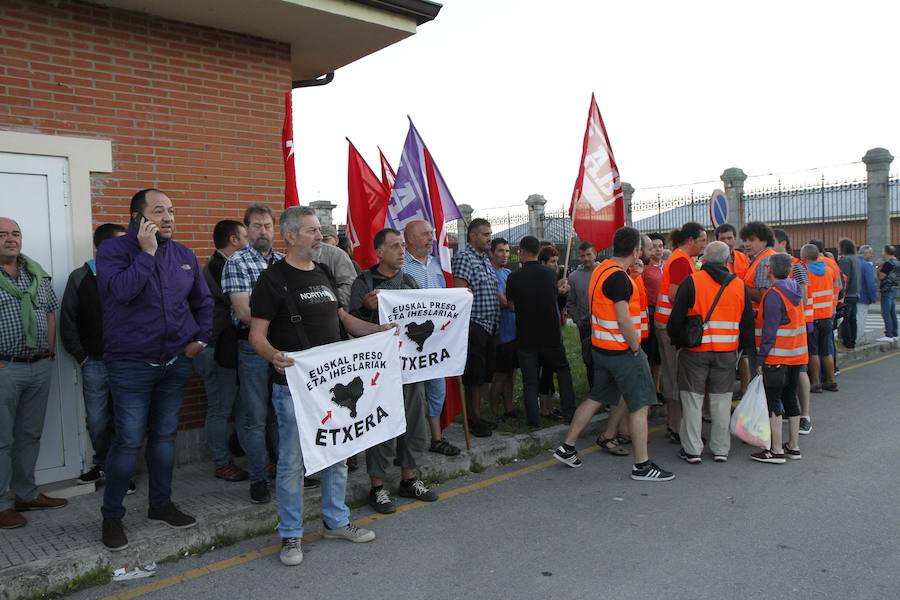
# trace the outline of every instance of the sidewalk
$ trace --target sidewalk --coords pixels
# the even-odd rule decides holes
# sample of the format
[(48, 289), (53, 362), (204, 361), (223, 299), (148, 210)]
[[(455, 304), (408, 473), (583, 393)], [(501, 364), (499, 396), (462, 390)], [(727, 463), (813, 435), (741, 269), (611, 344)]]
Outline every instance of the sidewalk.
[[(147, 483), (144, 475), (137, 477), (138, 492), (126, 498), (127, 515), (124, 522), (131, 546), (122, 552), (110, 553), (100, 543), (100, 504), (103, 490), (70, 499), (70, 505), (60, 510), (24, 513), (30, 523), (23, 528), (0, 531), (0, 600), (14, 600), (21, 596), (50, 591), (65, 585), (73, 579), (100, 567), (112, 570), (125, 566), (129, 569), (199, 551), (253, 535), (270, 535), (274, 544), (278, 537), (274, 530), (277, 520), (275, 504), (258, 505), (249, 503), (249, 486), (247, 482), (229, 483), (213, 478), (210, 463), (194, 463), (176, 469), (173, 485), (173, 498), (180, 508), (198, 519), (198, 526), (185, 530), (175, 530), (145, 518), (147, 507)], [(506, 461), (557, 445), (565, 434), (567, 425), (558, 425), (525, 434), (495, 434), (489, 438), (472, 438), (473, 449), (453, 458), (429, 453), (421, 475), (430, 482), (444, 481)], [(868, 343), (852, 351), (841, 351), (838, 362), (842, 368), (897, 350), (900, 346), (897, 342), (888, 344)], [(348, 479), (347, 502), (351, 507), (365, 504), (370, 485), (361, 459), (360, 468)], [(305, 519), (316, 519), (320, 513), (320, 495), (317, 489), (306, 492)], [(453, 425), (446, 432), (448, 440), (460, 447), (465, 447), (461, 427)], [(596, 416), (583, 436), (596, 435), (606, 417), (606, 413)], [(398, 473), (396, 469), (388, 487), (396, 487)], [(869, 332), (869, 337), (874, 341), (876, 332)]]
[[(145, 518), (148, 504), (146, 474), (136, 477), (138, 492), (126, 498), (127, 515), (124, 521), (130, 544), (125, 551), (110, 553), (100, 544), (100, 509), (102, 490), (70, 499), (69, 506), (59, 510), (24, 513), (29, 522), (24, 528), (0, 531), (0, 600), (14, 600), (21, 596), (50, 591), (65, 585), (73, 579), (100, 567), (112, 570), (122, 567), (133, 569), (155, 561), (162, 561), (255, 535), (269, 535), (275, 543), (277, 516), (274, 500), (274, 481), (270, 485), (274, 502), (264, 505), (250, 504), (248, 482), (230, 483), (213, 478), (211, 464), (195, 463), (175, 469), (172, 498), (181, 509), (197, 518), (199, 524), (192, 529), (176, 530)], [(445, 481), (472, 471), (479, 472), (501, 460), (509, 460), (557, 445), (565, 434), (567, 425), (558, 425), (525, 434), (495, 434), (489, 438), (472, 438), (472, 449), (452, 458), (428, 452), (421, 476), (428, 481)], [(364, 458), (360, 457), (360, 468), (348, 479), (347, 502), (351, 507), (365, 504), (370, 486), (365, 470)], [(319, 489), (305, 492), (304, 514), (306, 520), (319, 518), (321, 500)], [(447, 439), (459, 447), (465, 448), (461, 426), (453, 425), (445, 431)], [(606, 413), (596, 416), (585, 435), (596, 435), (606, 417)], [(387, 486), (395, 488), (399, 472), (397, 468)]]

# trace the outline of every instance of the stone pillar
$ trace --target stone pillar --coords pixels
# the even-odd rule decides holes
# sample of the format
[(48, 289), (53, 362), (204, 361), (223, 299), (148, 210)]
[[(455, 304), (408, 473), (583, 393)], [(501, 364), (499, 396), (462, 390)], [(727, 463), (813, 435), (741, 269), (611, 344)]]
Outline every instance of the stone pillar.
[(528, 210), (528, 234), (538, 238), (540, 241), (544, 236), (544, 207), (547, 202), (543, 196), (538, 194), (532, 194), (526, 199), (526, 203)]
[(309, 205), (315, 212), (322, 226), (329, 225), (334, 225), (332, 213), (333, 209), (338, 206), (326, 200), (318, 200), (310, 203)]
[(626, 182), (622, 182), (623, 198), (625, 225), (631, 227), (633, 226), (632, 211), (632, 200), (635, 189), (632, 185)]
[(738, 230), (745, 224), (743, 198), (744, 183), (748, 176), (741, 169), (732, 167), (725, 170), (720, 177), (724, 185), (724, 191), (728, 201), (728, 209), (729, 213), (727, 222), (732, 225)]
[(472, 219), (473, 209), (469, 204), (462, 204), (458, 206), (462, 215), (462, 219), (457, 220), (457, 231), (458, 243), (457, 245), (458, 251), (462, 251), (465, 247), (467, 243), (467, 228)]
[(886, 148), (872, 148), (866, 153), (862, 160), (866, 165), (867, 175), (867, 243), (872, 246), (875, 256), (880, 256), (883, 247), (891, 242), (889, 187), (889, 171), (890, 165), (894, 158)]

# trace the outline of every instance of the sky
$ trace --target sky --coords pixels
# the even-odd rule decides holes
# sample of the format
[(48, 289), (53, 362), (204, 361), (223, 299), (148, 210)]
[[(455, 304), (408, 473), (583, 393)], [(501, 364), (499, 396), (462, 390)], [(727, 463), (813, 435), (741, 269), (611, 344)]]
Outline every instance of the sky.
[[(895, 44), (900, 2), (859, 0), (853, 3), (824, 1), (612, 2), (597, 0), (447, 0), (435, 21), (420, 26), (416, 35), (338, 70), (331, 85), (293, 91), (297, 175), (301, 201), (328, 200), (335, 204), (335, 222), (345, 222), (347, 189), (347, 136), (379, 175), (378, 144), (396, 170), (411, 116), (458, 203), (474, 206), (476, 217), (525, 209), (524, 201), (530, 194), (543, 194), (549, 211), (567, 208), (577, 174), (591, 93), (595, 94), (623, 180), (636, 187), (635, 200), (695, 193), (708, 195), (727, 167), (741, 167), (749, 176), (747, 189), (782, 183), (787, 184), (866, 177), (861, 158), (870, 147), (885, 147), (900, 156), (900, 62)], [(900, 158), (890, 172), (900, 172)]]

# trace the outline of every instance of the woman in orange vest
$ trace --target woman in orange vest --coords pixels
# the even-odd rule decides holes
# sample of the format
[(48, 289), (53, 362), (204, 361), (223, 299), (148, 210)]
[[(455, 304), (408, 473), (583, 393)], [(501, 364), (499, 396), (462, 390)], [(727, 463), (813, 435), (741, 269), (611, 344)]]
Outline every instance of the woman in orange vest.
[(591, 338), (594, 369), (594, 384), (587, 398), (577, 408), (564, 441), (554, 452), (554, 458), (574, 469), (583, 465), (574, 447), (579, 436), (604, 403), (613, 407), (607, 422), (607, 428), (599, 441), (612, 442), (616, 434), (617, 423), (627, 412), (635, 459), (630, 478), (640, 481), (668, 481), (675, 478), (673, 474), (662, 469), (649, 459), (647, 447), (647, 421), (648, 407), (656, 403), (656, 395), (647, 358), (640, 346), (641, 306), (638, 288), (626, 272), (640, 256), (641, 237), (638, 231), (630, 227), (623, 227), (616, 231), (613, 240), (613, 256), (600, 264), (593, 270), (588, 290), (591, 313)]
[(679, 285), (697, 270), (694, 259), (702, 253), (705, 247), (707, 237), (705, 229), (697, 223), (689, 222), (680, 229), (672, 232), (671, 241), (675, 249), (664, 265), (654, 321), (661, 361), (660, 387), (667, 409), (667, 439), (676, 444), (681, 444), (679, 433), (681, 417), (681, 408), (677, 386), (677, 353), (668, 335), (666, 328)]
[[(799, 286), (790, 277), (792, 263), (790, 255), (778, 253), (769, 258), (767, 269), (770, 287), (763, 295), (756, 321), (757, 361), (757, 373), (762, 375), (769, 409), (771, 432), (771, 447), (751, 455), (752, 459), (760, 462), (782, 464), (786, 462), (786, 457), (795, 460), (802, 458), (799, 448), (800, 405), (797, 393), (799, 375), (808, 363), (807, 328)], [(788, 417), (790, 434), (788, 443), (782, 444), (782, 416)]]
[(740, 235), (748, 255), (749, 263), (743, 279), (749, 289), (754, 310), (758, 310), (759, 304), (763, 293), (769, 286), (766, 267), (770, 258), (775, 252), (774, 248), (775, 240), (773, 230), (764, 222), (749, 222), (741, 229)]

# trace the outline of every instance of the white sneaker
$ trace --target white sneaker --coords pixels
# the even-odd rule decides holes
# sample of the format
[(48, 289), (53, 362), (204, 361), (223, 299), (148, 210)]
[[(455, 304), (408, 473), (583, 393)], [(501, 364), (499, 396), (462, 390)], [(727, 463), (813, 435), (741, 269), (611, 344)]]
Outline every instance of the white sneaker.
[(888, 343), (892, 342), (896, 340), (896, 338), (884, 336), (877, 339), (875, 340), (878, 342), (884, 343)]
[(323, 538), (338, 539), (342, 539), (356, 543), (362, 543), (369, 542), (375, 539), (375, 533), (370, 530), (358, 527), (352, 524), (348, 524), (347, 526), (335, 529), (324, 528), (322, 534)]
[(292, 537), (290, 538), (282, 538), (282, 546), (280, 554), (280, 561), (287, 566), (295, 566), (300, 564), (303, 559), (303, 553), (301, 547), (301, 539), (296, 537)]

